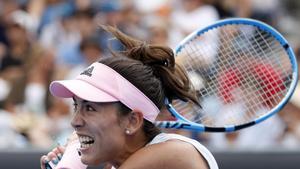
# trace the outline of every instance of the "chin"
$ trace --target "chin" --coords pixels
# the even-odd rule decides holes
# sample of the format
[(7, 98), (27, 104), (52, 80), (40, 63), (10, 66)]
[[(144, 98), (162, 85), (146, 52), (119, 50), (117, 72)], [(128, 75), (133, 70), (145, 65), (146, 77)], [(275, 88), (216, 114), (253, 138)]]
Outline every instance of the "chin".
[(81, 158), (81, 162), (86, 165), (90, 165), (89, 166), (93, 164), (93, 160), (84, 155), (82, 155)]
[(87, 156), (82, 155), (81, 158), (81, 162), (86, 165), (91, 166), (95, 166), (99, 165), (99, 164), (96, 159), (87, 157)]

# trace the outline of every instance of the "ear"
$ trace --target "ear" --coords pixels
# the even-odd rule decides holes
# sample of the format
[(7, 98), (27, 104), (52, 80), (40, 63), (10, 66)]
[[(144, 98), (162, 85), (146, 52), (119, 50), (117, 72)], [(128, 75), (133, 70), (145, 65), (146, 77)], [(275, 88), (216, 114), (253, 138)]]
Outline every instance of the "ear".
[(144, 121), (142, 112), (136, 110), (132, 110), (132, 111), (128, 116), (128, 123), (125, 129), (125, 133), (128, 135), (131, 135), (137, 132), (143, 125), (143, 121)]

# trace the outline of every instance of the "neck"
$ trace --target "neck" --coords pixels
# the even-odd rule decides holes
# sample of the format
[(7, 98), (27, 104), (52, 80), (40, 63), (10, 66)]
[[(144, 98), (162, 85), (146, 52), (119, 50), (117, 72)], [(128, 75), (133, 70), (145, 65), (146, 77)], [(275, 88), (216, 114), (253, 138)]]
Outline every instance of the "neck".
[(111, 164), (116, 168), (120, 167), (127, 159), (137, 151), (144, 147), (148, 142), (148, 141), (145, 135), (142, 131), (138, 131), (137, 133), (133, 133), (132, 135), (127, 135), (126, 138), (126, 142), (123, 149), (124, 151), (118, 155), (118, 156)]

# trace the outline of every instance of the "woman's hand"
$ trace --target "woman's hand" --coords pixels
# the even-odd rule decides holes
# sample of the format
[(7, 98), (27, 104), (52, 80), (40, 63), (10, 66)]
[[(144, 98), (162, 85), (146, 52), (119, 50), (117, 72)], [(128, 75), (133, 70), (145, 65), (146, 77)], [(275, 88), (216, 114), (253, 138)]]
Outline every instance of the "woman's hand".
[(66, 147), (74, 141), (78, 139), (77, 133), (73, 132), (68, 139), (66, 144), (62, 146), (63, 145), (59, 145), (56, 147), (46, 155), (43, 155), (40, 159), (40, 161), (41, 169), (47, 169), (46, 166), (47, 162), (49, 164), (57, 165), (59, 161), (60, 161), (66, 149)]
[(47, 162), (49, 164), (50, 162), (55, 165), (57, 165), (60, 160), (61, 159), (63, 154), (65, 150), (65, 147), (63, 146), (58, 146), (55, 148), (46, 155), (43, 155), (40, 159), (40, 161), (41, 169), (47, 169), (46, 166)]

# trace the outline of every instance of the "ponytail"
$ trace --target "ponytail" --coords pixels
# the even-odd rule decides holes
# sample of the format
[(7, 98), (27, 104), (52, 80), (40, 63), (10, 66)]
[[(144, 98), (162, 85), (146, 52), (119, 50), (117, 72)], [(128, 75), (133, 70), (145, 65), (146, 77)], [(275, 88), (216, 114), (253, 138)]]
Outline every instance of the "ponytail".
[(114, 56), (118, 58), (129, 58), (129, 61), (125, 61), (127, 59), (123, 59), (129, 68), (123, 69), (117, 67), (120, 67), (120, 63), (107, 65), (112, 67), (138, 88), (156, 104), (160, 109), (162, 106), (166, 96), (169, 100), (178, 99), (185, 101), (191, 101), (199, 105), (197, 99), (196, 95), (187, 74), (183, 68), (175, 62), (175, 57), (172, 49), (166, 46), (147, 44), (144, 42), (133, 38), (123, 33), (116, 28), (109, 26), (100, 25), (100, 27), (108, 32), (112, 33), (124, 46), (124, 51), (118, 52), (111, 51)]

